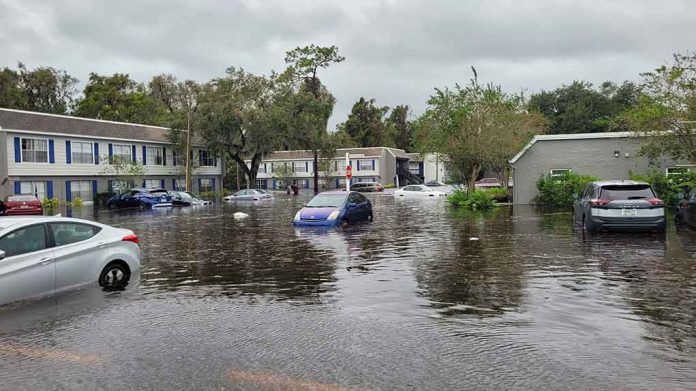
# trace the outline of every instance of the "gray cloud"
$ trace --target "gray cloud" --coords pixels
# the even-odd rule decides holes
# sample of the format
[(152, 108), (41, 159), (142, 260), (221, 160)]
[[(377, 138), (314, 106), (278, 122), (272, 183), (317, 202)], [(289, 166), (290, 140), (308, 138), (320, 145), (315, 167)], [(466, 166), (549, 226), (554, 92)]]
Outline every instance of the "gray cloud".
[(48, 65), (60, 68), (85, 81), (89, 72), (107, 73), (124, 72), (143, 82), (161, 71), (201, 81), (221, 75), (228, 66), (240, 66), (256, 73), (268, 73), (271, 69), (283, 70), (284, 52), (312, 42), (323, 45), (337, 44), (347, 60), (323, 72), (322, 79), (338, 99), (331, 126), (344, 120), (353, 103), (361, 96), (376, 98), (380, 105), (410, 104), (416, 113), (422, 111), (433, 88), (465, 82), (471, 77), (470, 66), (476, 67), (482, 80), (502, 84), (505, 89), (530, 93), (566, 84), (576, 79), (594, 82), (636, 80), (640, 72), (649, 70), (668, 60), (673, 52), (696, 49), (696, 28), (692, 18), (696, 13), (696, 3), (686, 0), (663, 1), (658, 5), (653, 1), (578, 1), (540, 0), (531, 2), (513, 1), (427, 1), (423, 0), (361, 1), (230, 1), (216, 0), (177, 2), (165, 1), (76, 1), (0, 0), (0, 66), (13, 66), (19, 60), (31, 66)]

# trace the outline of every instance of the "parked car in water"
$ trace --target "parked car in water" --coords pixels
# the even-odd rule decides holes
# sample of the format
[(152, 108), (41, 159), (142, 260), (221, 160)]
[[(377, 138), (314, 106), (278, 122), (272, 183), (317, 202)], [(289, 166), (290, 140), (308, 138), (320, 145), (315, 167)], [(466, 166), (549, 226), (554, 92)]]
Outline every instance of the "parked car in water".
[(191, 192), (177, 191), (169, 191), (169, 193), (172, 198), (172, 202), (173, 206), (199, 206), (212, 204), (212, 201), (202, 200), (194, 196)]
[(245, 189), (239, 191), (233, 194), (223, 197), (223, 201), (256, 201), (267, 200), (272, 199), (272, 196), (264, 190), (260, 189)]
[(395, 197), (415, 197), (420, 198), (437, 197), (446, 196), (446, 193), (438, 190), (436, 190), (424, 185), (409, 185), (395, 191), (394, 194)]
[(359, 182), (361, 183), (356, 183), (350, 186), (350, 191), (367, 192), (380, 192), (384, 191), (384, 187), (380, 183), (374, 182)]
[(693, 187), (688, 191), (684, 193), (682, 198), (677, 204), (675, 215), (675, 223), (678, 225), (686, 225), (696, 229), (696, 187)]
[(160, 207), (172, 207), (172, 199), (166, 189), (153, 189), (135, 188), (126, 193), (114, 196), (107, 201), (107, 206), (109, 209), (126, 208), (139, 208), (144, 209)]
[(318, 194), (299, 211), (295, 215), (293, 224), (297, 226), (343, 226), (362, 221), (372, 221), (373, 217), (372, 204), (367, 198), (358, 192), (334, 191), (329, 191)]
[(439, 181), (429, 181), (422, 184), (434, 190), (443, 192), (447, 195), (451, 195), (455, 188), (452, 186)]
[(602, 230), (646, 230), (665, 231), (665, 215), (664, 204), (656, 195), (648, 183), (629, 180), (611, 180), (609, 181), (597, 181), (588, 184), (581, 195), (577, 197), (574, 206), (573, 217), (576, 225), (581, 225), (586, 232), (594, 232)]
[(20, 300), (50, 295), (95, 282), (104, 288), (121, 289), (127, 285), (131, 275), (140, 268), (140, 250), (138, 246), (138, 237), (131, 231), (80, 219), (53, 217), (13, 217), (0, 219), (0, 305)]
[(10, 216), (17, 215), (43, 215), (43, 209), (41, 201), (36, 196), (29, 194), (22, 194), (18, 195), (11, 195), (6, 197), (3, 204), (4, 208), (0, 208), (2, 215)]
[(195, 206), (206, 205), (210, 205), (214, 202), (211, 201), (202, 199), (196, 195), (191, 192), (184, 192), (193, 198), (193, 205)]

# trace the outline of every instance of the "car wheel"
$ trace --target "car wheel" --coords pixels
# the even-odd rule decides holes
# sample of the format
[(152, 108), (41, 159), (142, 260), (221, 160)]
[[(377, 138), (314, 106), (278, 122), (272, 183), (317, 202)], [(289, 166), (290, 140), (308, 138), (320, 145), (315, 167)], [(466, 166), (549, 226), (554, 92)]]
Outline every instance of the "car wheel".
[(340, 224), (341, 227), (344, 228), (348, 226), (349, 224), (348, 220), (347, 219), (343, 219)]
[(116, 209), (116, 205), (113, 203), (111, 203), (107, 205), (107, 208), (110, 209)]
[(130, 278), (130, 271), (122, 262), (110, 262), (102, 271), (98, 281), (100, 286), (105, 289), (120, 289), (126, 286)]
[(583, 216), (582, 225), (582, 230), (587, 233), (592, 233), (595, 231), (587, 224), (585, 216)]
[(147, 209), (147, 205), (145, 203), (141, 202), (142, 203), (139, 203), (138, 207), (140, 210), (144, 210)]

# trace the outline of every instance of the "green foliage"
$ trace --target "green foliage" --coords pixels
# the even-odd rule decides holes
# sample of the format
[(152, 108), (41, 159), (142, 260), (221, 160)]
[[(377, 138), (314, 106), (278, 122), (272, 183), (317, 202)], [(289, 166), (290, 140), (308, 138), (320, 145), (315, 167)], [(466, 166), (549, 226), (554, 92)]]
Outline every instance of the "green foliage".
[(387, 189), (391, 189), (396, 188), (395, 184), (393, 183), (388, 183), (382, 186), (384, 187), (382, 188)]
[(545, 175), (540, 177), (537, 181), (536, 185), (538, 190), (538, 194), (535, 198), (535, 203), (545, 206), (552, 207), (571, 207), (575, 200), (573, 196), (581, 194), (587, 184), (599, 180), (595, 176), (581, 175), (570, 172), (565, 173), (557, 176)]
[(230, 191), (226, 189), (223, 189), (219, 190), (205, 192), (198, 193), (198, 197), (205, 200), (213, 200), (218, 199), (230, 194)]
[[(103, 175), (107, 175), (115, 178), (119, 183), (126, 184), (131, 187), (136, 183), (140, 183), (140, 178), (145, 175), (145, 169), (142, 163), (123, 156), (115, 155), (111, 157), (107, 156), (102, 156), (102, 161), (109, 162), (103, 168), (100, 173)], [(123, 189), (119, 189), (121, 192)]]
[(44, 197), (41, 201), (42, 207), (45, 209), (52, 209), (57, 207), (60, 205), (60, 201), (56, 198), (52, 198)]
[(687, 172), (668, 176), (657, 170), (653, 170), (645, 174), (637, 174), (629, 171), (629, 179), (646, 182), (650, 184), (658, 197), (667, 205), (674, 206), (679, 200), (678, 194), (684, 192), (693, 186), (696, 182), (696, 172)]
[(344, 131), (356, 142), (359, 147), (369, 147), (380, 146), (389, 144), (385, 116), (389, 109), (387, 106), (380, 107), (375, 105), (375, 99), (366, 100), (362, 96), (353, 106), (351, 112), (345, 122), (338, 125), (338, 128)]
[(72, 200), (73, 201), (67, 203), (67, 205), (75, 208), (79, 208), (85, 205), (84, 204), (83, 200), (79, 197), (76, 197), (76, 198)]
[(6, 67), (0, 70), (0, 107), (49, 113), (58, 114), (66, 114), (71, 108), (76, 85), (78, 80), (62, 70), (57, 70), (51, 67), (40, 67), (28, 70), (24, 64), (18, 63), (17, 71)]
[(449, 203), (456, 206), (465, 206), (474, 210), (483, 210), (492, 208), (496, 206), (496, 202), (492, 193), (486, 190), (475, 190), (470, 192), (460, 189), (456, 189), (451, 195), (447, 197)]
[(394, 107), (387, 120), (388, 134), (390, 139), (391, 140), (384, 145), (390, 146), (394, 146), (399, 149), (410, 151), (414, 146), (414, 131), (412, 123), (408, 120), (409, 112), (409, 106), (405, 105), (399, 105)]
[(497, 202), (507, 202), (510, 196), (509, 191), (509, 190), (502, 188), (491, 188), (489, 189), (485, 189), (485, 191), (489, 193), (493, 199)]

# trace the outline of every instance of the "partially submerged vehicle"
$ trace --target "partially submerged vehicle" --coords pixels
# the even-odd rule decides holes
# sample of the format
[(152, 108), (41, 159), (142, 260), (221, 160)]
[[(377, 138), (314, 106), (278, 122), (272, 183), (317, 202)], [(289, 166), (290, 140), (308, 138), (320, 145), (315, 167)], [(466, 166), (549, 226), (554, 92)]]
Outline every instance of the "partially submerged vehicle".
[(338, 226), (343, 226), (362, 221), (373, 221), (373, 216), (372, 205), (368, 198), (357, 192), (335, 191), (329, 191), (318, 194), (299, 211), (296, 214), (293, 220), (293, 224), (297, 226), (323, 226), (327, 227)]

